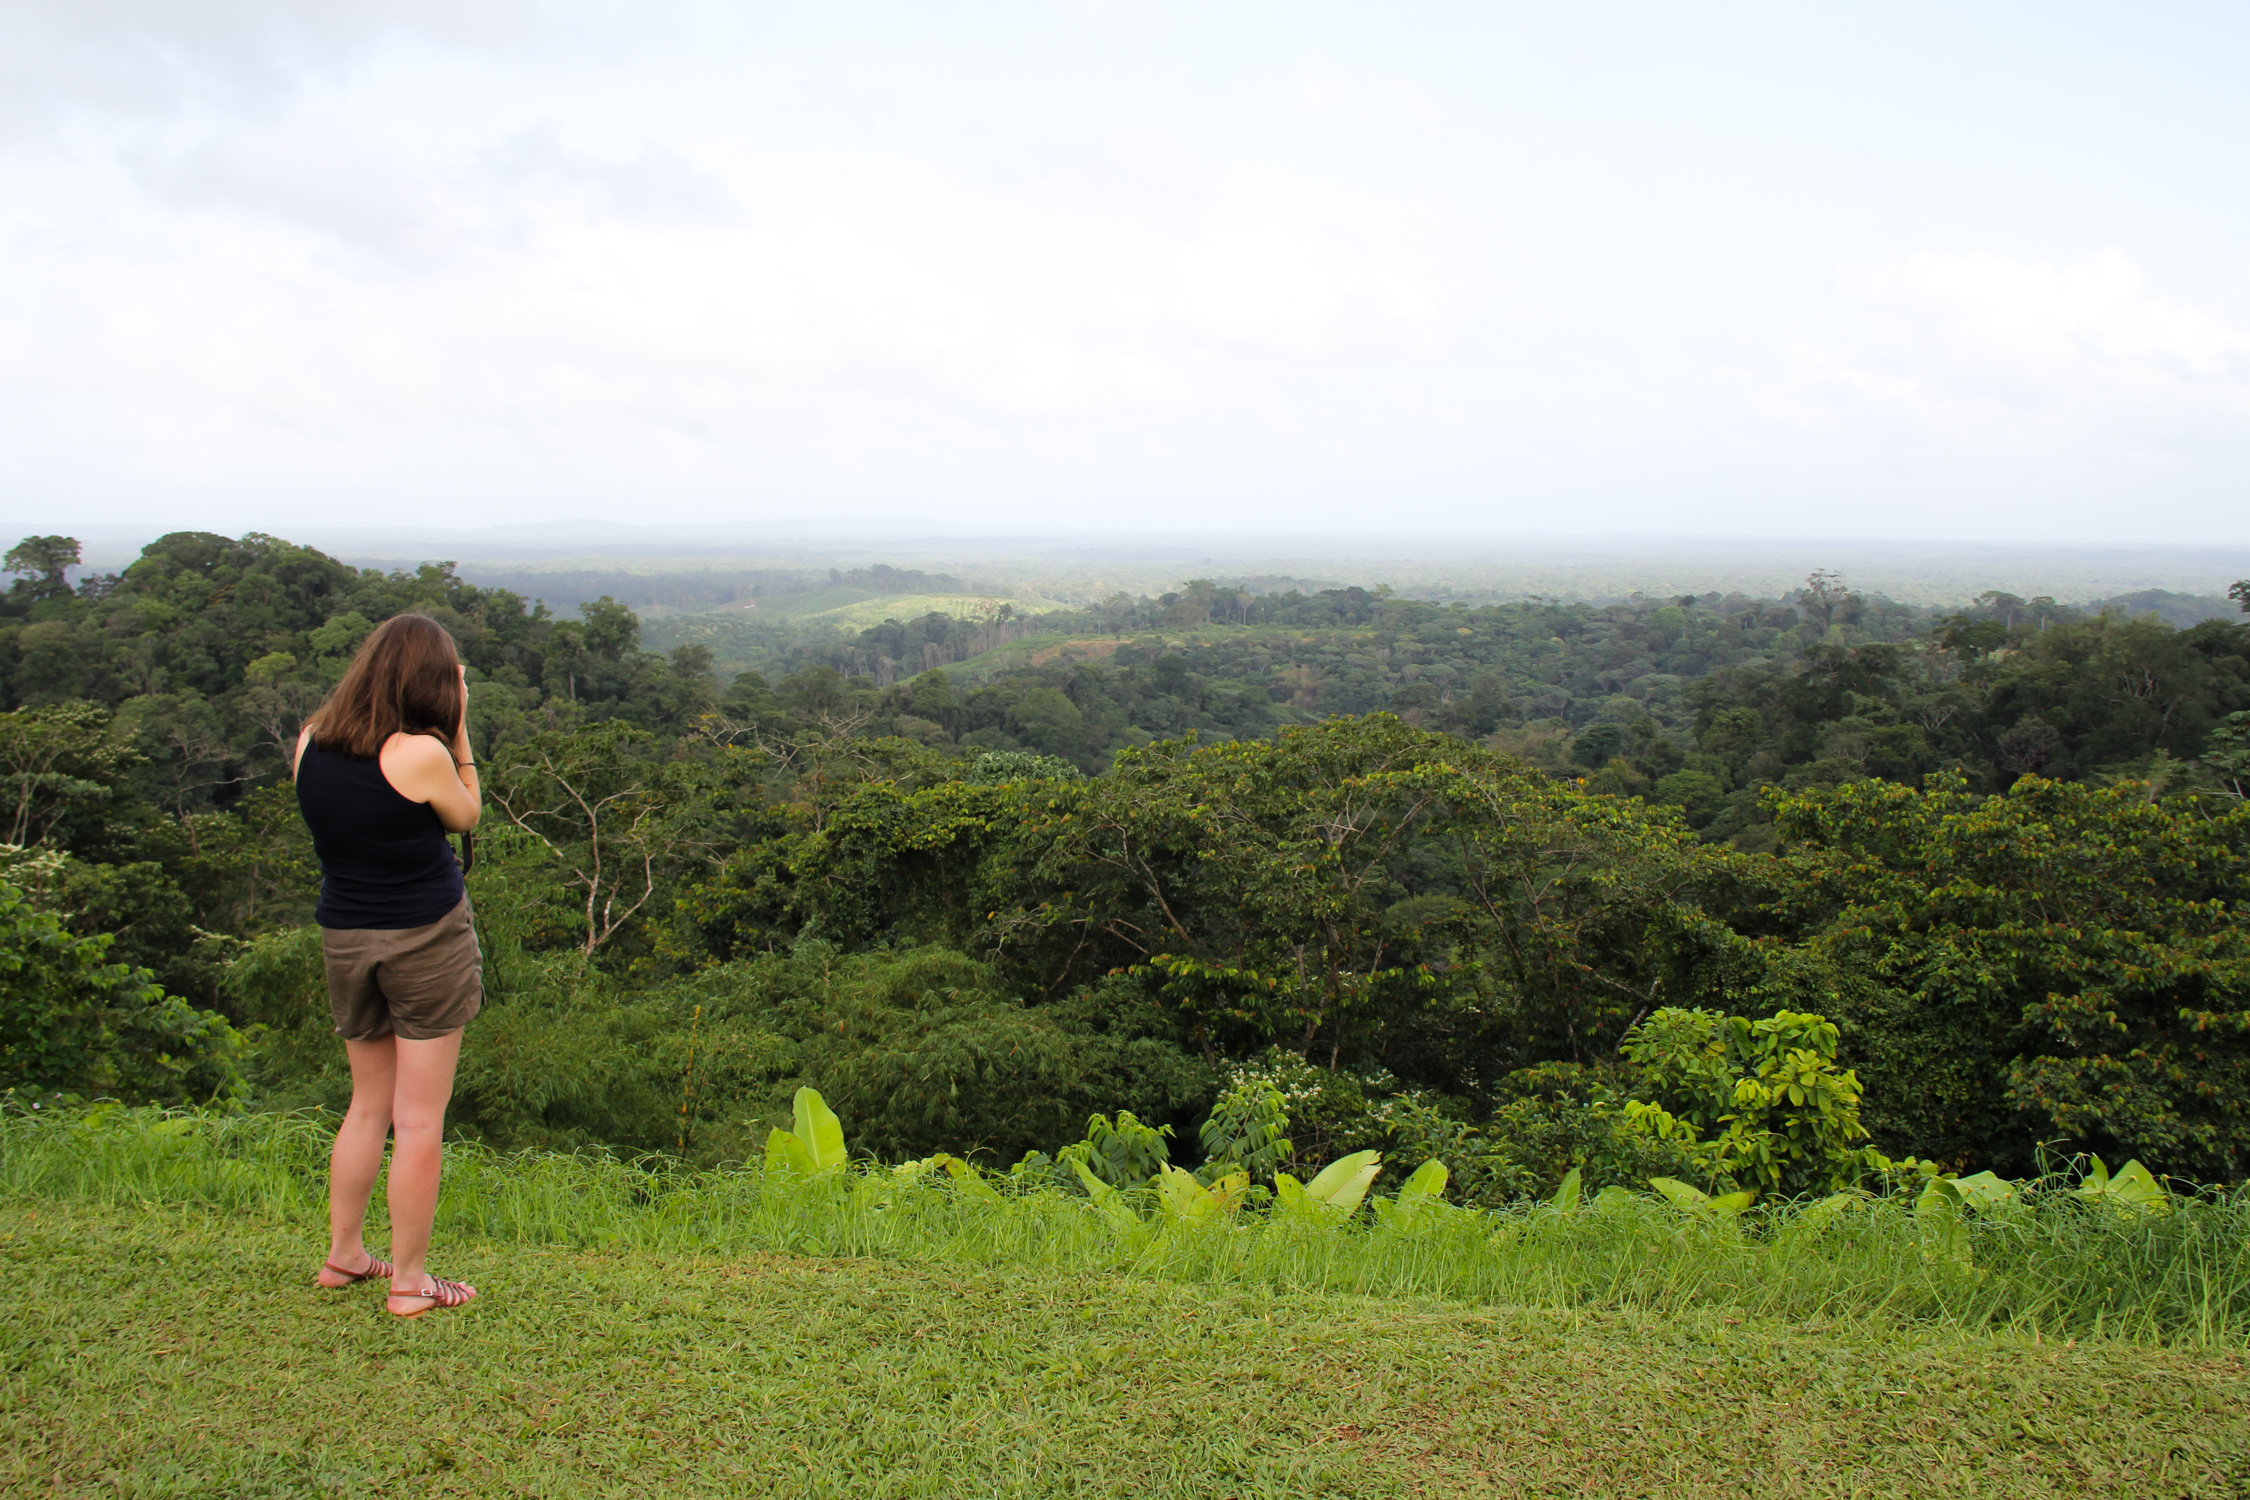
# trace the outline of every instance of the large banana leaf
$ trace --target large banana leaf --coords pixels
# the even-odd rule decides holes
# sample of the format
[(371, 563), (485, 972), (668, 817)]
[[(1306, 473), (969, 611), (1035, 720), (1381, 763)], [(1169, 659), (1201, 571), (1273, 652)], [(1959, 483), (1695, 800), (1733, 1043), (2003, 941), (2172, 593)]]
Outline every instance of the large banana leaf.
[(1442, 1195), (1449, 1181), (1449, 1171), (1441, 1161), (1433, 1159), (1424, 1163), (1402, 1183), (1397, 1193), (1397, 1199), (1401, 1204), (1411, 1201), (1437, 1199)]
[(2017, 1184), (1986, 1170), (1967, 1177), (1955, 1179), (1953, 1185), (1965, 1206), (1977, 1209), (1989, 1208), (2013, 1199), (2017, 1196)]
[(840, 1120), (826, 1104), (819, 1092), (809, 1087), (799, 1087), (794, 1097), (795, 1136), (806, 1147), (815, 1170), (823, 1171), (844, 1164), (846, 1155)]
[(1787, 1221), (1785, 1230), (1796, 1235), (1816, 1232), (1826, 1227), (1841, 1214), (1857, 1207), (1865, 1201), (1862, 1194), (1847, 1190), (1832, 1194), (1798, 1210)]
[(815, 1089), (801, 1086), (794, 1097), (795, 1130), (775, 1130), (769, 1133), (766, 1150), (767, 1168), (809, 1177), (843, 1166), (846, 1156), (840, 1121)]
[(1379, 1152), (1370, 1150), (1350, 1154), (1329, 1165), (1302, 1187), (1306, 1199), (1347, 1217), (1357, 1211), (1381, 1169)]
[(1423, 1163), (1399, 1188), (1394, 1197), (1374, 1197), (1370, 1205), (1379, 1227), (1396, 1232), (1412, 1232), (1445, 1222), (1461, 1211), (1445, 1201), (1443, 1195), (1450, 1173), (1441, 1161), (1431, 1160)]
[(1954, 1178), (1934, 1177), (1928, 1181), (1916, 1199), (1914, 1211), (1918, 1219), (1934, 1222), (1956, 1219), (1964, 1201)]
[(810, 1151), (800, 1137), (791, 1131), (776, 1129), (769, 1133), (766, 1148), (766, 1164), (769, 1172), (807, 1176), (813, 1175), (815, 1171), (814, 1161)]
[(1731, 1217), (1742, 1213), (1754, 1202), (1756, 1194), (1750, 1191), (1741, 1191), (1715, 1196), (1710, 1195), (1690, 1185), (1669, 1177), (1650, 1178), (1650, 1186), (1675, 1206), (1691, 1212), (1720, 1214)]
[(2171, 1207), (2170, 1195), (2149, 1170), (2136, 1159), (2129, 1161), (2113, 1175), (2098, 1156), (2092, 1158), (2092, 1170), (2074, 1191), (2090, 1201), (2136, 1213), (2167, 1213)]
[(1179, 1220), (1214, 1217), (1218, 1214), (1217, 1202), (1210, 1193), (1188, 1173), (1177, 1167), (1168, 1164), (1160, 1167), (1157, 1182), (1159, 1208), (1167, 1217)]

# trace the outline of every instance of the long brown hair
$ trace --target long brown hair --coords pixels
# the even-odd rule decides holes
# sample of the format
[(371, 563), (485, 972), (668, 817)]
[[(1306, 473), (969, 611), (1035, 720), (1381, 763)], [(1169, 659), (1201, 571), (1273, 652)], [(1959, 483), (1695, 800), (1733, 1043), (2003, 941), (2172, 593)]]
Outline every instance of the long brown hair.
[(326, 750), (365, 759), (375, 757), (393, 733), (436, 731), (451, 737), (463, 709), (455, 641), (439, 623), (423, 614), (401, 614), (384, 621), (364, 641), (337, 686), (307, 722), (312, 742)]

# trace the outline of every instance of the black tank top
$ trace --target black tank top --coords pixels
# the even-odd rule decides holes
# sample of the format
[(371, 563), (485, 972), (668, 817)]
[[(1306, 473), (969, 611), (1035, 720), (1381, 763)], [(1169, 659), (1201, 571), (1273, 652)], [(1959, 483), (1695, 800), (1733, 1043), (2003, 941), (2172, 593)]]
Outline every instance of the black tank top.
[(452, 910), (465, 894), (463, 877), (434, 808), (402, 796), (383, 775), (378, 759), (361, 760), (308, 743), (298, 768), (296, 786), (300, 810), (311, 831), (324, 878), (314, 920), (322, 927), (345, 929), (402, 929), (434, 923)]

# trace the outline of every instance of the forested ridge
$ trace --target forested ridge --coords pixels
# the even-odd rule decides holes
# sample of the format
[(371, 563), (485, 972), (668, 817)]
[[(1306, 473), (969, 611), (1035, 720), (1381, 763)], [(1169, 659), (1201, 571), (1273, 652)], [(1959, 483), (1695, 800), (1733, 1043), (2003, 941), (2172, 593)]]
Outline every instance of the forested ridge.
[[(1745, 1068), (1747, 1041), (1653, 1031), (1681, 1016), (1826, 1017), (1837, 1033), (1768, 1029), (1851, 1082), (1851, 1126), (1891, 1155), (2028, 1171), (2043, 1151), (2104, 1151), (2209, 1181), (2250, 1174), (2250, 931), (2238, 909), (2250, 859), (2250, 624), (2166, 621), (1992, 593), (1957, 610), (1912, 610), (1818, 573), (1791, 596), (1445, 605), (1366, 588), (1260, 592), (1202, 581), (1053, 618), (916, 616), (845, 636), (756, 624), (758, 670), (720, 675), (753, 626), (666, 619), (651, 653), (633, 611), (605, 596), (568, 615), (444, 565), (363, 571), (274, 537), (166, 536), (120, 573), (77, 578), (68, 537), (26, 538), (0, 611), (0, 772), (9, 785), (0, 1082), (30, 1094), (334, 1104), (347, 1090), (321, 1002), (311, 854), (285, 774), (285, 748), (369, 628), (404, 609), (431, 613), (461, 642), (490, 803), (473, 877), (492, 994), (464, 1055), (458, 1126), (500, 1144), (590, 1144), (740, 1159), (797, 1084), (817, 1085), (878, 1153), (1053, 1151), (1113, 1111), (1187, 1131), (1248, 1079), (1284, 1096), (1305, 1159), (1365, 1145), (1446, 1153), (1463, 1194), (1542, 1192), (1570, 1167), (1621, 1182), (1657, 1168), (1748, 1181), (1717, 1117), (1648, 1125), (1661, 1039)], [(1774, 1191), (1818, 1185), (1802, 1161), (1761, 1180)], [(956, 581), (895, 574), (899, 594)]]

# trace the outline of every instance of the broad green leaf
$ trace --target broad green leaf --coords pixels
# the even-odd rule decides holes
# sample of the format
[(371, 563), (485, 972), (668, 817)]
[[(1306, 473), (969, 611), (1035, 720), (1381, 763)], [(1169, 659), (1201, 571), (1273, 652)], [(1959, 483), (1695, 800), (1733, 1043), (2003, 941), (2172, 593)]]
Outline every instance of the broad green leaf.
[(2134, 1158), (2111, 1177), (2109, 1195), (2142, 1208), (2169, 1206), (2169, 1194), (2144, 1165)]
[(1973, 1175), (1952, 1180), (1952, 1185), (1965, 1206), (1975, 1209), (1984, 1209), (2011, 1200), (2017, 1196), (2018, 1185), (1987, 1170)]
[(1223, 1212), (1232, 1212), (1249, 1189), (1250, 1177), (1246, 1170), (1238, 1170), (1221, 1176), (1210, 1185), (1207, 1191), (1218, 1209)]
[(2075, 1190), (2078, 1195), (2087, 1199), (2136, 1212), (2164, 1212), (2170, 1209), (2170, 1195), (2142, 1163), (2134, 1158), (2112, 1175), (2104, 1171), (2098, 1178), (2091, 1175)]
[(1286, 1172), (1275, 1172), (1275, 1192), (1277, 1201), (1284, 1210), (1295, 1211), (1307, 1208), (1310, 1203), (1303, 1185), (1292, 1175)]
[(1000, 1195), (969, 1162), (951, 1156), (941, 1158), (943, 1167), (950, 1177), (956, 1190), (967, 1196), (994, 1202), (1000, 1201)]
[(1096, 1211), (1117, 1230), (1122, 1231), (1139, 1228), (1140, 1221), (1115, 1188), (1088, 1169), (1084, 1163), (1073, 1158), (1070, 1162), (1087, 1191)]
[(1851, 1209), (1863, 1201), (1859, 1194), (1849, 1191), (1832, 1194), (1796, 1212), (1788, 1221), (1788, 1228), (1800, 1230), (1816, 1230), (1825, 1226), (1841, 1213)]
[(1566, 1213), (1572, 1212), (1579, 1206), (1582, 1199), (1582, 1176), (1580, 1167), (1573, 1166), (1565, 1175), (1548, 1205), (1557, 1212)]
[(1307, 1197), (1348, 1217), (1357, 1210), (1381, 1169), (1379, 1152), (1370, 1150), (1350, 1154), (1329, 1165), (1303, 1187)]
[(840, 1120), (826, 1104), (819, 1092), (809, 1087), (800, 1087), (794, 1096), (795, 1135), (805, 1146), (816, 1171), (843, 1165), (846, 1156)]
[(1402, 1202), (1414, 1199), (1434, 1199), (1442, 1194), (1449, 1180), (1449, 1171), (1441, 1161), (1433, 1159), (1422, 1164), (1398, 1189), (1397, 1198)]
[(1758, 1196), (1754, 1190), (1742, 1190), (1711, 1198), (1708, 1206), (1713, 1210), (1729, 1216), (1738, 1215), (1748, 1209)]
[(1598, 1209), (1608, 1209), (1630, 1204), (1636, 1201), (1636, 1195), (1621, 1185), (1613, 1184), (1603, 1188), (1593, 1199), (1593, 1206)]
[(791, 1131), (776, 1129), (769, 1133), (766, 1149), (767, 1170), (803, 1176), (813, 1175), (815, 1171), (811, 1155), (800, 1138)]
[(1168, 1216), (1181, 1220), (1216, 1216), (1219, 1202), (1211, 1192), (1195, 1181), (1192, 1175), (1177, 1167), (1166, 1164), (1160, 1168), (1157, 1182), (1159, 1207)]
[(1090, 1196), (1098, 1199), (1105, 1193), (1115, 1195), (1115, 1188), (1090, 1170), (1083, 1161), (1074, 1157), (1069, 1159), (1070, 1164)]
[(1650, 1178), (1650, 1186), (1675, 1206), (1691, 1209), (1701, 1209), (1711, 1202), (1709, 1195), (1690, 1185), (1667, 1176)]
[(1916, 1201), (1915, 1212), (1918, 1218), (1929, 1220), (1950, 1220), (1958, 1217), (1962, 1201), (1953, 1179), (1942, 1177), (1933, 1177), (1925, 1186)]

